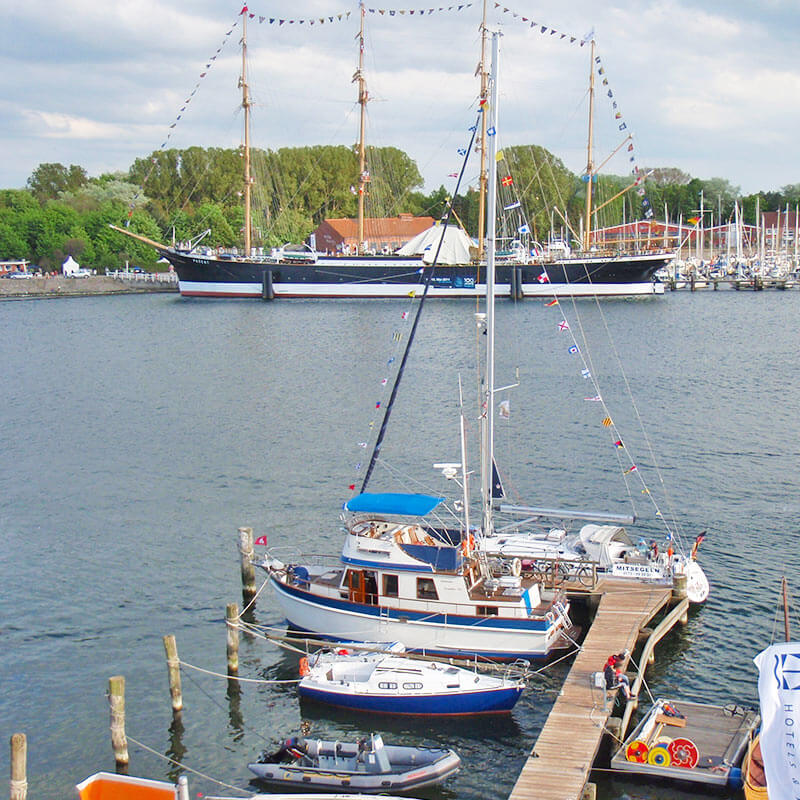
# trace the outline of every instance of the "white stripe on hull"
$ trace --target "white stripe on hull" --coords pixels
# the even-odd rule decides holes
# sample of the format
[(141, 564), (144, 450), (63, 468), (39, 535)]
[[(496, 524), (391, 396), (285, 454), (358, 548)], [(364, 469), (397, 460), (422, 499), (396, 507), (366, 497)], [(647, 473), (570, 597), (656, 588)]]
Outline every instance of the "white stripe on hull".
[(462, 651), (466, 653), (494, 653), (527, 654), (532, 657), (545, 657), (558, 635), (556, 627), (550, 624), (548, 631), (513, 630), (435, 623), (418, 620), (403, 622), (344, 610), (334, 609), (285, 593), (274, 579), (273, 585), (284, 613), (290, 623), (302, 629), (344, 640), (393, 642), (402, 641), (408, 649)]
[[(340, 284), (285, 284), (275, 283), (272, 288), (276, 297), (319, 298), (391, 298), (408, 297), (413, 293), (421, 297), (424, 287), (419, 284), (346, 283)], [(664, 285), (660, 283), (644, 282), (644, 283), (598, 284), (579, 283), (571, 284), (523, 284), (523, 295), (529, 298), (575, 297), (644, 296), (664, 293)], [(179, 281), (179, 289), (182, 296), (262, 298), (262, 285), (257, 283), (197, 282)], [(457, 288), (431, 286), (427, 296), (446, 298), (483, 296), (486, 286), (479, 284), (475, 287), (463, 287)], [(510, 287), (507, 283), (496, 286), (496, 296), (510, 297)]]

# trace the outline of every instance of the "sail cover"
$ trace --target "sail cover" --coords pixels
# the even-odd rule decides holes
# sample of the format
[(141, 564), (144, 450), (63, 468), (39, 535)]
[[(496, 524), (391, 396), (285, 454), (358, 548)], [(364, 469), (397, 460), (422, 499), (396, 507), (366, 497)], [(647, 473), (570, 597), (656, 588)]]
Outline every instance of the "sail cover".
[(758, 688), (762, 721), (761, 736), (761, 749), (770, 799), (797, 797), (797, 787), (800, 782), (800, 762), (797, 757), (797, 733), (800, 728), (800, 642), (791, 642), (771, 646), (759, 654), (754, 660), (759, 670)]
[(464, 264), (470, 262), (470, 249), (472, 242), (468, 235), (457, 227), (451, 226), (444, 227), (438, 223), (417, 235), (397, 251), (397, 255), (408, 256), (421, 255), (424, 263), (432, 263), (444, 229), (445, 235), (437, 264)]
[(445, 498), (419, 494), (381, 493), (363, 493), (352, 498), (345, 503), (344, 507), (346, 511), (415, 516), (423, 516), (431, 511), (443, 502)]

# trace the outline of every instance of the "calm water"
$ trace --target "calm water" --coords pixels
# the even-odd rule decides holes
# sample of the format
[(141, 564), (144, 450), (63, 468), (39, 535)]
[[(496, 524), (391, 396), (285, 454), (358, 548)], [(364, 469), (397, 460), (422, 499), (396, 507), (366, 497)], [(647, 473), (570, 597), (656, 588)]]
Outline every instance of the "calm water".
[[(293, 686), (243, 685), (240, 697), (230, 696), (224, 679), (185, 670), (182, 728), (172, 725), (161, 636), (175, 633), (183, 661), (225, 672), (225, 603), (240, 601), (236, 528), (248, 524), (275, 543), (335, 554), (340, 546), (338, 510), (356, 471), (393, 348), (392, 333), (407, 330), (405, 302), (193, 302), (157, 295), (0, 303), (3, 413), (0, 417), (2, 644), (0, 651), (0, 730), (28, 734), (29, 796), (47, 800), (69, 796), (71, 785), (97, 770), (113, 768), (105, 693), (109, 675), (127, 676), (127, 734), (158, 753), (174, 755), (205, 775), (238, 787), (248, 785), (247, 761), (310, 718), (316, 736), (344, 738), (379, 726), (387, 740), (451, 744), (465, 759), (463, 772), (430, 796), (467, 799), (507, 795), (545, 717), (564, 670), (550, 670), (506, 719), (416, 723), (359, 719), (298, 705)], [(649, 682), (652, 693), (747, 705), (756, 703), (754, 655), (773, 638), (779, 578), (785, 572), (797, 591), (800, 445), (800, 381), (797, 363), (800, 292), (721, 292), (625, 301), (546, 308), (538, 301), (498, 308), (498, 384), (522, 383), (511, 393), (512, 423), (498, 425), (498, 461), (509, 472), (508, 487), (531, 504), (629, 512), (614, 452), (579, 368), (557, 323), (565, 317), (587, 336), (601, 389), (653, 492), (677, 520), (687, 539), (708, 528), (700, 557), (712, 583), (711, 599), (659, 649)], [(471, 301), (433, 302), (427, 308), (383, 453), (397, 477), (378, 469), (372, 489), (443, 489), (432, 462), (457, 460), (457, 376), (473, 386), (476, 335)], [(242, 641), (242, 677), (295, 678), (297, 661), (260, 640)], [(690, 797), (674, 791), (600, 777), (602, 797)], [(166, 761), (131, 743), (131, 773), (152, 777), (174, 775)], [(267, 625), (282, 621), (267, 592), (258, 600), (257, 619)], [(658, 529), (636, 486), (632, 488), (645, 531)], [(192, 776), (192, 792), (225, 793), (210, 779)], [(0, 773), (8, 776), (8, 746), (0, 747)], [(631, 388), (636, 410), (625, 400), (625, 384)]]

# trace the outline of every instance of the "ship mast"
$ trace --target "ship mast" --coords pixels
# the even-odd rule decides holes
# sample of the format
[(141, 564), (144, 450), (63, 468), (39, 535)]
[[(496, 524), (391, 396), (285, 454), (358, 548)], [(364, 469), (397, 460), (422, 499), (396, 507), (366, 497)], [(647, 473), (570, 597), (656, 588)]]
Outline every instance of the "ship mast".
[(487, 109), (486, 104), (488, 89), (488, 76), (485, 57), (487, 32), (486, 25), (486, 16), (487, 0), (483, 1), (483, 14), (481, 26), (481, 55), (478, 67), (480, 74), (480, 93), (479, 98), (480, 106), (483, 110), (481, 117), (479, 191), (478, 228), (478, 251), (477, 258), (479, 262), (484, 258), (484, 241), (487, 183), (486, 158), (487, 125), (486, 120)]
[(249, 258), (251, 254), (251, 191), (252, 179), (250, 171), (250, 110), (251, 104), (246, 70), (247, 56), (247, 23), (248, 11), (246, 5), (242, 11), (242, 71), (239, 85), (242, 89), (242, 106), (244, 110), (244, 239), (244, 258)]
[(358, 102), (360, 106), (360, 125), (358, 149), (359, 163), (358, 196), (358, 230), (357, 253), (362, 254), (365, 239), (364, 222), (364, 204), (367, 184), (369, 180), (369, 175), (366, 169), (365, 134), (366, 106), (369, 99), (363, 72), (364, 66), (364, 30), (365, 8), (362, 0), (359, 4), (360, 12), (359, 49), (359, 57), (358, 68), (352, 80), (358, 83)]
[(586, 180), (587, 181), (583, 237), (583, 252), (588, 252), (590, 248), (592, 204), (592, 188), (594, 167), (593, 160), (593, 126), (595, 81), (594, 74), (595, 50), (595, 42), (593, 37), (591, 43), (589, 88), (589, 115), (588, 134)]
[[(494, 457), (494, 410), (495, 388), (494, 384), (495, 362), (495, 258), (496, 232), (497, 136), (491, 138), (489, 158), (487, 225), (486, 308), (486, 368), (482, 417), (482, 432), (483, 440), (481, 470), (482, 528), (483, 536), (490, 536), (493, 532), (492, 503), (492, 481)], [(492, 32), (492, 66), (490, 112), (492, 116), (492, 126), (496, 128), (498, 119), (499, 32)]]

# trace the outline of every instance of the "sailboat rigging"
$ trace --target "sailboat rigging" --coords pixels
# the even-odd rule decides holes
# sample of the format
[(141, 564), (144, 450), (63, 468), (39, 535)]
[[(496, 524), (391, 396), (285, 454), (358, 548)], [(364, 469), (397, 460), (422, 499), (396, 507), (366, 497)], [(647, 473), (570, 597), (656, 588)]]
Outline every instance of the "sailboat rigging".
[[(450, 512), (457, 522), (453, 526), (437, 516), (448, 511), (445, 497), (435, 495), (365, 492), (388, 420), (388, 407), (362, 491), (344, 504), (343, 516), (346, 532), (339, 565), (318, 566), (301, 562), (286, 564), (268, 551), (261, 565), (291, 626), (332, 640), (401, 641), (408, 649), (452, 656), (509, 659), (546, 657), (552, 650), (570, 645), (572, 629), (566, 597), (557, 591), (546, 591), (539, 580), (512, 575), (497, 580), (488, 572), (485, 561), (475, 543), (491, 526), (491, 481), (482, 477), (482, 523), (477, 529), (470, 526), (464, 418), (462, 409), (460, 429), (463, 501), (454, 503)], [(493, 159), (489, 158), (488, 265), (492, 273), (496, 171)], [(492, 96), (496, 102), (498, 34), (492, 34)], [(486, 402), (493, 402), (493, 359), (487, 349)], [(491, 426), (484, 423), (482, 446), (489, 447), (490, 455), (482, 457), (483, 470), (491, 460)], [(487, 325), (493, 329), (494, 317), (488, 312), (494, 299), (492, 277), (487, 280)], [(439, 465), (448, 479), (457, 475), (456, 465)], [(487, 348), (494, 348), (493, 330), (487, 330)], [(394, 398), (402, 372), (399, 368), (392, 394)], [(433, 266), (428, 273), (427, 286), (432, 282)], [(426, 518), (436, 510), (437, 519)]]

